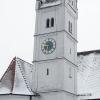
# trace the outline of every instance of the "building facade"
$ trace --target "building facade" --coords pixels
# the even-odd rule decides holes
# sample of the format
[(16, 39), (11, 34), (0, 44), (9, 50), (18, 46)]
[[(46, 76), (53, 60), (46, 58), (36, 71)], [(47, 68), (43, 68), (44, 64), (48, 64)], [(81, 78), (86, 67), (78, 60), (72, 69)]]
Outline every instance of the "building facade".
[[(30, 64), (25, 62), (18, 58), (14, 58), (14, 59), (2, 78), (0, 84), (1, 95), (0, 96), (0, 100), (52, 100), (68, 100), (76, 100), (77, 98), (77, 0), (37, 0), (36, 3), (36, 25), (34, 39), (34, 49), (33, 66)], [(28, 67), (31, 66), (33, 67)]]

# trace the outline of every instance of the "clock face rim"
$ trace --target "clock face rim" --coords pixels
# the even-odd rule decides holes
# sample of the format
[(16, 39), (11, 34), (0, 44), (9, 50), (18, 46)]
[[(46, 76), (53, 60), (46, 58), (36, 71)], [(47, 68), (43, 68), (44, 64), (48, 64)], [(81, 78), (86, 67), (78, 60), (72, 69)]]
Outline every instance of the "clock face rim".
[[(54, 52), (56, 48), (56, 41), (52, 38), (48, 38), (44, 40), (41, 45), (41, 49), (44, 55), (45, 54), (50, 54)], [(52, 47), (50, 47), (50, 50), (46, 50), (44, 46), (44, 44), (45, 46), (47, 42), (48, 42), (52, 43)]]

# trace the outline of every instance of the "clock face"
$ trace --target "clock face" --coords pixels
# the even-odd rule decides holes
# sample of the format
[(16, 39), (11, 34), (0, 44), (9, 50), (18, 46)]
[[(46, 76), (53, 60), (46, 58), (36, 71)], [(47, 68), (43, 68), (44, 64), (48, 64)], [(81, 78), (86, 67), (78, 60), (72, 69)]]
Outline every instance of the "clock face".
[(49, 38), (45, 40), (44, 40), (42, 44), (41, 45), (41, 49), (44, 54), (51, 54), (53, 51), (54, 53), (54, 51), (56, 47), (56, 43), (54, 39), (50, 38)]

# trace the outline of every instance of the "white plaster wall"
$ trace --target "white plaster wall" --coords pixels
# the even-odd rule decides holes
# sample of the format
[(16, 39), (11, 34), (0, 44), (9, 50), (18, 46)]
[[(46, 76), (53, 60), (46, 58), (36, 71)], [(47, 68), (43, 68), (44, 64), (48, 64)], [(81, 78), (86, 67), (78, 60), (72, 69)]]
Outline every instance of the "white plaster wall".
[(25, 96), (15, 95), (0, 95), (0, 100), (31, 100), (29, 99), (30, 97), (29, 96)]
[[(74, 69), (77, 69), (73, 66), (75, 65), (73, 65), (67, 61), (65, 61), (64, 70), (64, 90), (69, 92), (72, 93), (76, 94), (76, 76), (75, 73), (76, 75), (76, 70)], [(71, 76), (71, 77), (70, 78), (70, 76)]]
[[(60, 6), (57, 6), (46, 8), (41, 9), (37, 11), (36, 16), (37, 20), (36, 21), (36, 29), (35, 33), (38, 34), (42, 34), (51, 32), (60, 31), (64, 29), (64, 6), (63, 8), (61, 4)], [(46, 28), (46, 22), (47, 18), (52, 18), (53, 16), (54, 20), (54, 23), (55, 21), (54, 27), (48, 28)]]
[[(75, 55), (77, 55), (75, 54), (76, 53), (76, 49), (75, 49), (76, 42), (69, 36), (66, 33), (64, 34), (64, 57), (67, 58), (69, 60), (74, 63), (76, 62), (76, 56)], [(71, 51), (70, 50), (71, 49)], [(71, 52), (71, 53), (70, 53)]]
[[(65, 4), (68, 9), (71, 9), (69, 10), (73, 13), (77, 13), (77, 0), (65, 0)], [(73, 4), (72, 6), (72, 1), (74, 1)], [(75, 18), (77, 16), (76, 14)]]
[[(53, 59), (57, 57), (63, 57), (64, 51), (64, 33), (62, 32), (55, 32), (57, 33), (42, 35), (43, 36), (39, 35), (41, 36), (36, 36), (35, 39), (35, 47), (34, 60), (38, 60), (36, 61), (42, 60)], [(49, 38), (51, 38), (55, 40), (56, 42), (56, 47), (55, 51), (51, 54), (44, 54), (41, 49), (41, 45), (44, 41), (45, 40)]]
[[(36, 78), (37, 76), (36, 85), (37, 91), (48, 91), (59, 90), (63, 89), (64, 90), (72, 93), (76, 93), (76, 71), (75, 66), (70, 63), (73, 62), (75, 63), (76, 61), (76, 42), (71, 37), (71, 36), (75, 38), (76, 30), (76, 26), (75, 28), (77, 16), (76, 15), (70, 7), (67, 9), (63, 4), (55, 7), (51, 7), (43, 9), (38, 10), (37, 13), (37, 18), (38, 20), (36, 22), (36, 32), (35, 32), (37, 36), (35, 36), (35, 53), (34, 60), (41, 62), (35, 62), (36, 71)], [(44, 40), (49, 37), (56, 40), (56, 49), (52, 54), (48, 55), (43, 54), (43, 53), (41, 50), (41, 45)], [(73, 100), (77, 99), (73, 96), (69, 94), (66, 95), (62, 93), (53, 93), (53, 92), (50, 94), (46, 93), (48, 94), (43, 95), (37, 99), (36, 100), (40, 99), (43, 100), (55, 100), (55, 99), (59, 100), (68, 98), (68, 100)], [(53, 28), (46, 28), (46, 19), (48, 18), (52, 18), (53, 16), (55, 20), (55, 24)], [(67, 35), (65, 35), (64, 30), (67, 32), (68, 32), (68, 24), (69, 18), (73, 23), (73, 34)], [(56, 59), (56, 58), (64, 57), (70, 60), (72, 62), (66, 62), (64, 64), (64, 60), (59, 60)], [(69, 73), (69, 69), (71, 66), (71, 71), (72, 77), (70, 80), (68, 77)], [(46, 74), (47, 68), (49, 68), (50, 72), (49, 71), (50, 75), (48, 77)], [(69, 55), (69, 51), (70, 47), (72, 49), (71, 53), (73, 54)], [(42, 61), (39, 60), (47, 60), (49, 59), (55, 59), (57, 60), (52, 60), (46, 61)], [(43, 35), (44, 33), (49, 33), (44, 35)], [(40, 34), (42, 35), (39, 35)]]
[[(69, 92), (72, 93), (76, 94), (77, 90), (77, 71), (76, 66), (72, 64), (68, 61), (64, 59), (57, 59), (59, 60), (55, 60), (45, 61), (39, 62), (35, 64), (36, 66), (37, 74), (37, 78), (36, 85), (37, 83), (36, 90), (40, 92), (40, 91), (44, 92), (45, 91), (64, 90)], [(49, 75), (46, 75), (47, 71), (47, 67), (49, 70)], [(71, 79), (70, 77), (71, 74)]]
[[(76, 0), (65, 0), (67, 4), (68, 3), (69, 3), (71, 7), (75, 10), (77, 10), (77, 1)], [(72, 6), (72, 1), (73, 1), (73, 5)]]
[(42, 93), (41, 92), (40, 97), (36, 98), (32, 97), (34, 98), (31, 100), (76, 100), (76, 97), (73, 95), (66, 92), (61, 92), (63, 91), (59, 92), (61, 91), (57, 92), (53, 92), (47, 93)]
[[(74, 42), (69, 38), (71, 37), (67, 37), (66, 33), (65, 32), (65, 36), (63, 32), (59, 32), (61, 33), (53, 34), (54, 35), (50, 34), (49, 34), (45, 36), (46, 35), (42, 36), (35, 37), (36, 42), (35, 40), (36, 44), (35, 42), (36, 46), (35, 44), (35, 51), (36, 53), (34, 55), (34, 60), (39, 60), (52, 59), (58, 57), (63, 57), (64, 56), (73, 62), (75, 62), (76, 56), (75, 52), (76, 54), (76, 48), (74, 47), (76, 47)], [(42, 52), (41, 49), (41, 45), (45, 39), (49, 38), (47, 37), (55, 39), (56, 43), (56, 47), (55, 51), (51, 54), (47, 55)], [(71, 56), (70, 53), (70, 47), (72, 51), (71, 52)]]
[[(38, 81), (39, 86), (39, 90), (42, 90), (42, 88), (44, 92), (44, 90), (57, 89), (63, 89), (72, 93), (76, 93), (76, 66), (73, 65), (69, 62), (64, 63), (66, 64), (62, 63), (60, 64), (58, 60), (53, 62), (54, 61), (47, 62), (47, 63), (42, 61), (42, 63), (36, 62), (40, 64), (36, 64), (37, 69), (38, 73), (38, 77), (37, 75), (39, 82)], [(62, 33), (58, 32), (57, 34), (49, 34), (45, 36), (46, 35), (42, 36), (38, 36), (36, 37), (37, 43), (36, 47), (37, 49), (35, 54), (36, 56), (35, 60), (39, 61), (40, 60), (44, 60), (53, 59), (57, 57), (59, 58), (60, 57), (64, 57), (72, 62), (76, 64), (76, 54), (77, 56), (76, 51), (77, 53), (76, 48), (76, 41), (73, 40), (70, 36), (63, 32)], [(52, 38), (54, 38), (55, 39), (57, 44), (55, 45), (57, 46), (55, 51), (51, 54), (47, 55), (43, 54), (43, 52), (41, 50), (41, 44), (47, 37)], [(52, 73), (55, 73), (57, 72), (61, 74), (57, 76), (54, 75), (56, 74), (52, 74), (52, 77), (51, 75), (50, 80), (47, 76), (46, 78), (46, 73), (47, 67), (50, 68), (51, 68)], [(72, 72), (72, 76), (74, 76), (70, 79), (68, 78), (69, 72), (69, 67), (71, 67)], [(60, 78), (64, 78), (64, 81), (60, 80), (58, 80), (61, 75), (64, 76)], [(70, 48), (72, 49), (70, 55)], [(59, 86), (55, 85), (59, 83)], [(64, 70), (64, 75), (63, 73)], [(64, 62), (63, 60), (62, 62)], [(65, 84), (63, 83), (65, 82)], [(53, 71), (54, 69), (54, 72)], [(63, 85), (64, 84), (64, 87)]]
[[(36, 63), (37, 73), (37, 89), (35, 90), (40, 91), (49, 91), (58, 90), (62, 90), (63, 88), (64, 77), (64, 73), (63, 64), (64, 66), (63, 60), (57, 59), (59, 60), (54, 60), (53, 62), (53, 60), (41, 62)], [(49, 75), (47, 75), (47, 67), (49, 70)]]

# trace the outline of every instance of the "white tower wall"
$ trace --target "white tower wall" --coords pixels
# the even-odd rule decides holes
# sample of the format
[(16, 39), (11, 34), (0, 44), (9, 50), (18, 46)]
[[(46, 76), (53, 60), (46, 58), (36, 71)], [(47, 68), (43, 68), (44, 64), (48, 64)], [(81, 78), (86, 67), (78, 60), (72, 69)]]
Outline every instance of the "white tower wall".
[[(40, 96), (32, 99), (49, 100), (62, 100), (60, 99), (67, 100), (65, 99), (72, 100), (76, 100), (76, 95), (77, 87), (76, 83), (77, 79), (77, 66), (76, 62), (77, 58), (77, 15), (76, 0), (67, 0), (69, 1), (63, 0), (51, 0), (51, 2), (47, 0), (47, 2), (41, 2), (37, 1), (36, 12), (36, 29), (34, 37), (35, 37), (34, 44), (35, 42), (34, 51), (34, 60), (33, 60), (35, 68), (35, 77), (33, 77), (34, 82), (35, 82), (33, 86), (33, 90), (39, 94)], [(53, 26), (51, 25), (51, 21), (52, 17), (54, 21)], [(46, 20), (49, 20), (49, 24), (47, 23), (48, 21)], [(52, 48), (51, 51), (48, 49)]]

